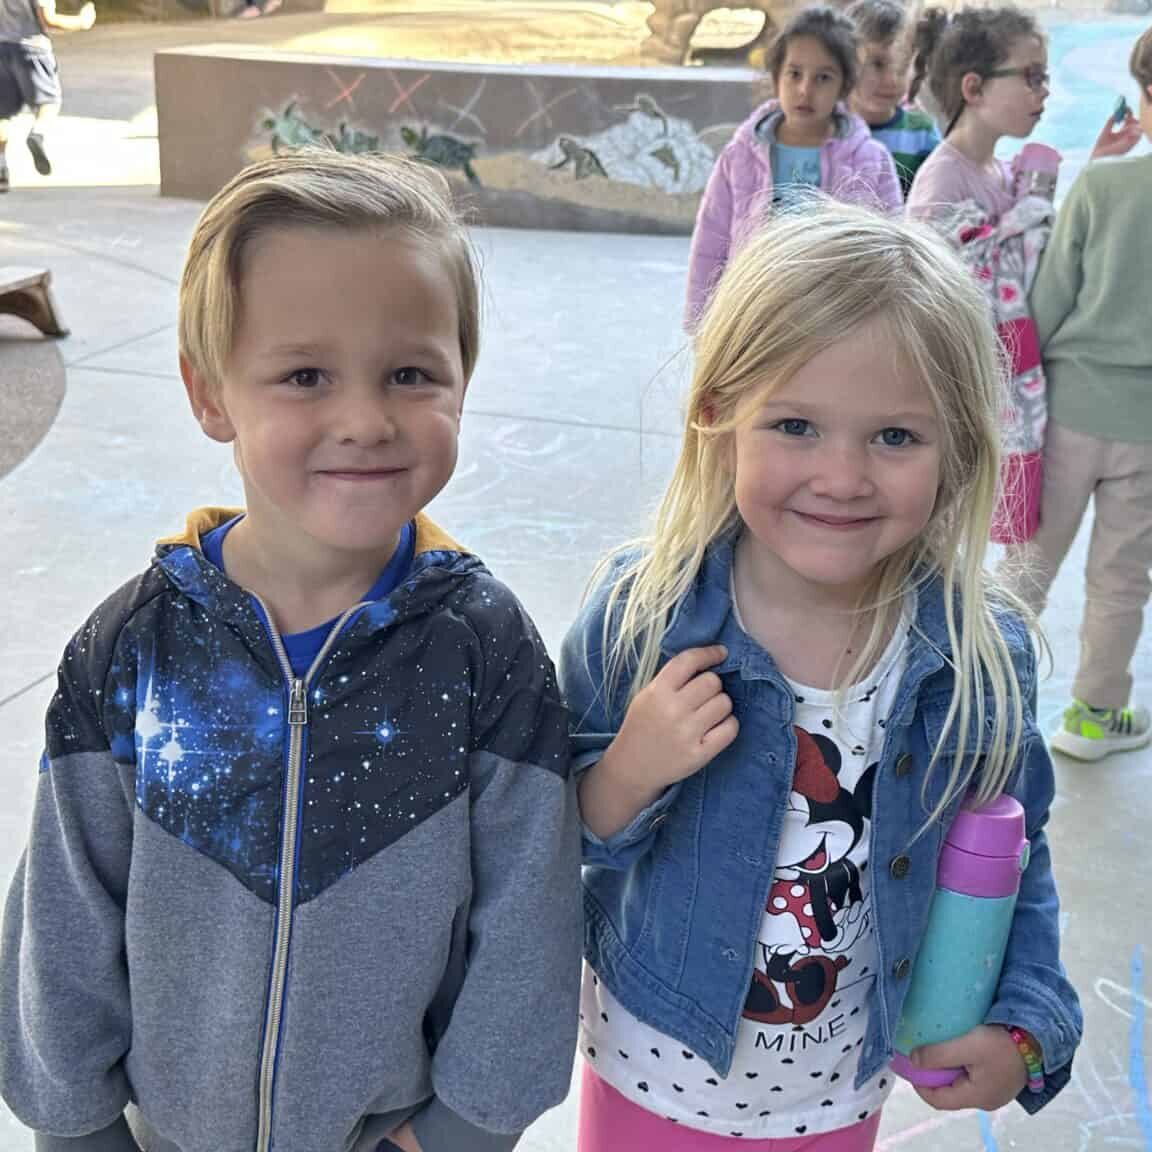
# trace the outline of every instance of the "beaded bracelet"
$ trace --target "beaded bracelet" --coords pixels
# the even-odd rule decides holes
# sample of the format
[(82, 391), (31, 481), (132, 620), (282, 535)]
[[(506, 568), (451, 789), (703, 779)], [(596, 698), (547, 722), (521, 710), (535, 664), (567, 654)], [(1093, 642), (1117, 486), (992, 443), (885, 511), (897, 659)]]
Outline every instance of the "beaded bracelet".
[(1027, 1086), (1030, 1092), (1037, 1094), (1044, 1092), (1045, 1082), (1040, 1048), (1038, 1044), (1029, 1033), (1015, 1027), (1009, 1027), (1008, 1032), (1015, 1043), (1026, 1066), (1028, 1077)]

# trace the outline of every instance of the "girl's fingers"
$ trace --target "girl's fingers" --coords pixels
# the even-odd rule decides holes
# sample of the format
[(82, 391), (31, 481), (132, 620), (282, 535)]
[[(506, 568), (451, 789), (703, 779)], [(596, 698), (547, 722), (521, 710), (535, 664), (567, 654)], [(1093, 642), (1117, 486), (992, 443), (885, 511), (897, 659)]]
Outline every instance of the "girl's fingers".
[(693, 716), (693, 725), (702, 735), (708, 732), (725, 719), (732, 713), (732, 703), (730, 698), (727, 694), (721, 693), (710, 698), (700, 707), (696, 710)]
[(696, 675), (683, 686), (677, 694), (677, 704), (691, 711), (697, 710), (722, 693), (723, 688), (721, 679), (715, 672), (705, 671)]
[(735, 716), (729, 715), (726, 719), (709, 730), (700, 741), (701, 748), (707, 752), (710, 758), (716, 755), (730, 744), (737, 736), (739, 729), (739, 724)]
[(726, 654), (726, 648), (720, 644), (706, 647), (687, 649), (674, 656), (661, 670), (656, 678), (674, 691), (678, 691), (700, 673), (705, 671), (723, 660)]

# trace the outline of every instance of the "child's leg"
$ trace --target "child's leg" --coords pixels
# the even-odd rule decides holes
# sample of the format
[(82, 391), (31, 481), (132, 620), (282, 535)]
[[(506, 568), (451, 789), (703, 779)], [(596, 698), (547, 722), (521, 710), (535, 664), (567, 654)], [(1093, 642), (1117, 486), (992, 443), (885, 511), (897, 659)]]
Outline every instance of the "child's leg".
[(1038, 614), (1043, 610), (1051, 584), (1077, 533), (1089, 500), (1099, 478), (1107, 445), (1105, 441), (1049, 423), (1045, 447), (1039, 530), (1027, 544), (1010, 547), (1004, 559), (1003, 574), (1020, 597)]
[(1111, 442), (1108, 449), (1104, 471), (1095, 493), (1095, 518), (1087, 562), (1086, 604), (1082, 623), (1079, 666), (1073, 690), (1076, 698), (1097, 709), (1124, 709), (1129, 703), (1132, 681), (1129, 668), (1142, 632), (1144, 609), (1152, 592), (1149, 570), (1152, 566), (1152, 443)]
[(632, 1103), (610, 1086), (585, 1063), (582, 1075), (577, 1152), (747, 1152), (872, 1152), (880, 1122), (879, 1112), (860, 1124), (825, 1135), (796, 1139), (735, 1139), (694, 1130), (664, 1119)]

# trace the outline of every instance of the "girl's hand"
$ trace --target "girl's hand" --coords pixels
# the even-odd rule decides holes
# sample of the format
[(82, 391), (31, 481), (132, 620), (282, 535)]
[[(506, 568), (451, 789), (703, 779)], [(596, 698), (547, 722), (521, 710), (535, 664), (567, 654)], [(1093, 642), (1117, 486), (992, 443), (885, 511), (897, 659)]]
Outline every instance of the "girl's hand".
[(727, 649), (720, 645), (685, 650), (673, 657), (633, 700), (610, 750), (615, 772), (639, 790), (661, 790), (699, 771), (733, 740), (739, 730), (730, 699), (723, 691), (720, 677), (707, 669), (723, 660)]
[(78, 19), (83, 30), (91, 29), (94, 25), (96, 18), (96, 11), (93, 3), (87, 2), (80, 9), (78, 15)]
[(409, 1123), (405, 1123), (388, 1137), (389, 1141), (404, 1152), (422, 1152), (421, 1147), (415, 1136)]
[(738, 726), (729, 697), (723, 692), (720, 678), (708, 669), (725, 658), (724, 646), (687, 649), (673, 657), (634, 698), (615, 738), (579, 783), (579, 798), (582, 821), (594, 835), (607, 840), (626, 827), (671, 785), (698, 771), (736, 738)]
[(1027, 1068), (1015, 1042), (1004, 1027), (983, 1025), (954, 1040), (917, 1049), (912, 1055), (913, 1064), (923, 1068), (960, 1068), (964, 1070), (953, 1084), (937, 1088), (914, 1087), (917, 1094), (934, 1109), (950, 1111), (974, 1108), (989, 1112), (999, 1109), (1015, 1099), (1028, 1083)]
[(1128, 108), (1123, 122), (1118, 127), (1111, 116), (1105, 123), (1096, 141), (1090, 159), (1121, 157), (1131, 151), (1140, 140), (1143, 134), (1140, 122)]

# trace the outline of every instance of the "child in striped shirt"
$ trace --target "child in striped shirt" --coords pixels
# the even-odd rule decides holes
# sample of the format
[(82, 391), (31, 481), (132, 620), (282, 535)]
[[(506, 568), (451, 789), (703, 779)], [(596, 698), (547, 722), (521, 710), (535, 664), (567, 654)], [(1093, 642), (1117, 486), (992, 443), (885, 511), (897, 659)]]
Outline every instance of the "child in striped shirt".
[(906, 197), (917, 170), (940, 141), (931, 117), (918, 108), (906, 104), (911, 60), (906, 9), (896, 0), (858, 0), (846, 12), (856, 25), (858, 36), (859, 78), (849, 100), (851, 110), (868, 124), (872, 134), (891, 154), (895, 163), (903, 192)]

